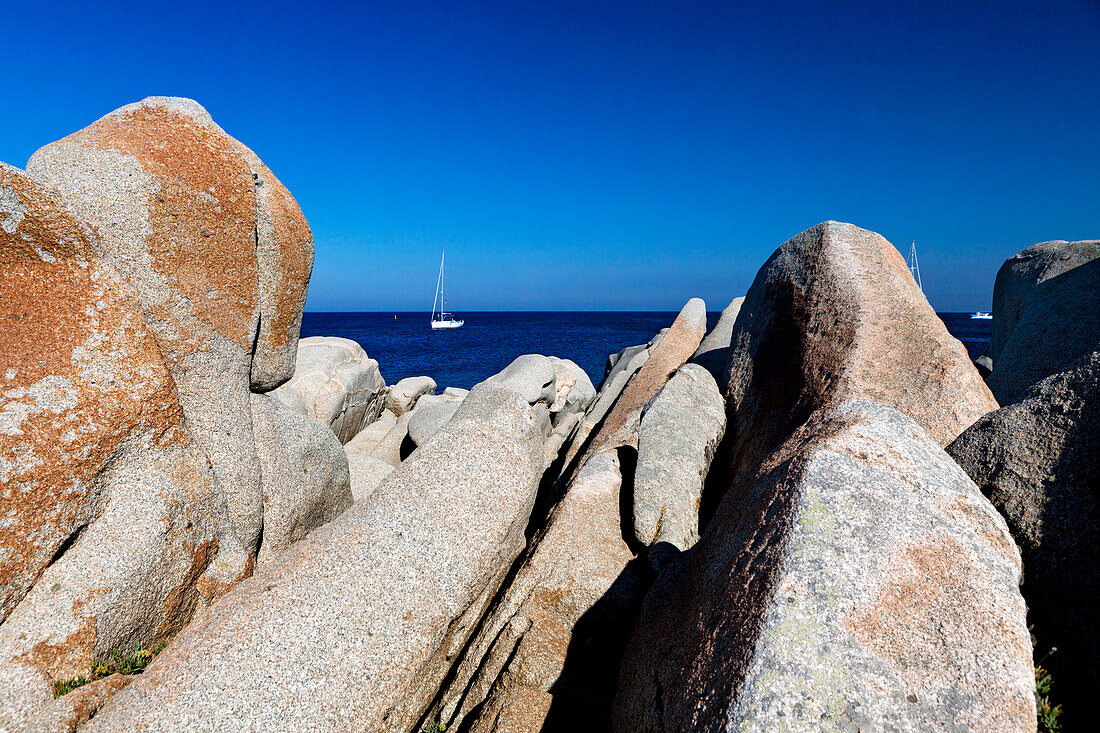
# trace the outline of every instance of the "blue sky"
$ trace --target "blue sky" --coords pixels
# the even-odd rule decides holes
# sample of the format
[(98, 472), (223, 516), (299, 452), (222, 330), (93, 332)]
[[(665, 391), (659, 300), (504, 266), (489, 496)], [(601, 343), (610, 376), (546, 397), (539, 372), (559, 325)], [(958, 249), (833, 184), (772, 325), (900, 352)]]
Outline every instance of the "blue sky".
[(904, 250), (916, 239), (928, 298), (938, 310), (988, 309), (996, 270), (1005, 259), (1035, 241), (1100, 237), (1100, 4), (1094, 0), (1035, 2), (797, 3), (588, 2), (346, 3), (15, 3), (4, 8), (5, 41), (0, 50), (6, 92), (0, 119), (0, 160), (22, 167), (33, 151), (126, 103), (154, 94), (194, 97), (225, 129), (256, 150), (295, 194), (313, 228), (317, 253), (308, 310), (428, 310), (441, 249), (448, 252), (449, 300), (454, 310), (673, 309), (697, 295), (715, 310), (746, 290), (760, 265), (785, 239), (827, 218), (848, 221), (879, 232)]

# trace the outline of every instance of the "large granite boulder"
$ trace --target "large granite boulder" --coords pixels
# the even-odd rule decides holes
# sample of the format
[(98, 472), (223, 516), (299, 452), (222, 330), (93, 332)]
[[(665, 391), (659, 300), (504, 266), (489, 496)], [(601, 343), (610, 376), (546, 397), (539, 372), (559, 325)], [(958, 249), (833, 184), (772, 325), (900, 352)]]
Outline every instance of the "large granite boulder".
[(716, 449), (725, 431), (726, 419), (724, 401), (711, 373), (698, 364), (684, 364), (671, 378), (643, 410), (638, 434), (637, 463), (634, 479), (632, 535), (641, 546), (650, 547), (658, 543), (667, 543), (681, 550), (691, 547), (699, 538), (699, 513), (704, 485)]
[(263, 537), (256, 560), (257, 568), (273, 561), (292, 544), (304, 538), (309, 532), (334, 519), (351, 505), (353, 499), (346, 453), (334, 434), (325, 426), (288, 408), (270, 395), (254, 394), (252, 398), (252, 420), (261, 467), (264, 504)]
[(104, 258), (95, 234), (52, 193), (21, 171), (0, 164), (0, 339), (0, 615), (0, 729), (42, 728), (36, 717), (53, 698), (52, 683), (87, 674), (94, 659), (170, 637), (200, 609), (250, 569), (250, 563), (229, 522), (224, 495), (181, 410), (176, 385), (145, 322), (136, 294)]
[(596, 391), (587, 373), (573, 361), (551, 356), (549, 360), (554, 370), (556, 379), (556, 396), (550, 407), (551, 417), (555, 427), (568, 416), (584, 413), (596, 398)]
[(913, 418), (944, 446), (980, 417), (998, 406), (971, 362), (964, 346), (950, 335), (913, 280), (899, 252), (882, 236), (849, 224), (829, 221), (807, 230), (782, 245), (759, 271), (738, 314), (731, 349), (727, 410), (737, 417), (732, 445), (734, 479), (748, 475), (817, 409), (856, 397), (866, 397), (895, 408)]
[(437, 384), (431, 377), (423, 376), (403, 378), (390, 388), (386, 401), (386, 409), (393, 413), (395, 417), (399, 417), (403, 414), (413, 409), (421, 396), (434, 394)]
[(230, 517), (240, 540), (251, 552), (257, 548), (262, 524), (260, 473), (250, 421), (250, 386), (268, 390), (294, 371), (294, 347), (312, 259), (312, 237), (293, 199), (255, 156), (220, 128), (199, 104), (183, 98), (151, 97), (112, 112), (82, 130), (37, 151), (28, 162), (28, 173), (58, 189), (76, 212), (95, 231), (105, 256), (137, 292), (144, 317), (170, 370), (194, 439), (210, 459), (227, 497)]
[(379, 417), (386, 403), (387, 390), (376, 361), (368, 357), (360, 345), (353, 340), (336, 337), (310, 337), (299, 340), (297, 355), (297, 367), (293, 378), (271, 394), (293, 409), (304, 407), (309, 417), (329, 426), (342, 444), (349, 442), (363, 428)]
[(623, 660), (615, 706), (615, 731), (716, 730), (769, 730), (779, 721), (791, 730), (1036, 730), (1034, 682), (1025, 606), (1019, 590), (1020, 558), (1005, 523), (972, 482), (920, 425), (893, 409), (863, 398), (818, 411), (748, 479), (730, 491), (700, 541), (657, 577)]
[(723, 391), (729, 383), (728, 361), (733, 331), (744, 297), (737, 297), (723, 311), (713, 329), (705, 336), (691, 359), (692, 363), (699, 364), (709, 372)]
[(235, 141), (250, 169), (255, 188), (256, 212), (255, 223), (258, 270), (259, 325), (250, 373), (250, 389), (259, 392), (269, 391), (288, 381), (294, 375), (298, 341), (309, 279), (311, 274), (314, 256), (313, 238), (307, 221), (293, 196), (251, 149)]
[(619, 495), (623, 479), (617, 452), (606, 450), (585, 463), (539, 536), (533, 539), (528, 554), (461, 657), (432, 717), (460, 730), (472, 721), (474, 730), (536, 733), (544, 729), (607, 730), (619, 658), (633, 622), (643, 586), (620, 530)]
[(145, 672), (111, 700), (87, 725), (88, 731), (263, 730), (411, 730), (430, 705), (449, 668), (524, 545), (524, 532), (542, 472), (544, 435), (531, 405), (519, 394), (497, 383), (484, 383), (473, 389), (452, 421), (390, 474), (367, 501), (358, 502), (242, 583), (178, 635)]
[(1020, 400), (1030, 387), (1049, 375), (1066, 370), (1076, 360), (1100, 348), (1100, 269), (1100, 239), (1076, 242), (1054, 241), (1033, 245), (1006, 261), (999, 270), (994, 287), (992, 339), (986, 353), (992, 359), (993, 369), (986, 382), (1002, 405)]
[(1048, 377), (1032, 387), (1020, 401), (986, 415), (957, 438), (947, 449), (1005, 518), (1024, 558), (1024, 590), (1042, 657), (1054, 646), (1059, 650), (1042, 663), (1054, 673), (1058, 700), (1065, 702), (1066, 716), (1082, 725), (1088, 720), (1094, 692), (1100, 682), (1096, 664), (1100, 656), (1100, 621), (1095, 606), (1100, 594), (1100, 512), (1097, 490), (1100, 485), (1100, 351), (1079, 359), (1069, 370)]

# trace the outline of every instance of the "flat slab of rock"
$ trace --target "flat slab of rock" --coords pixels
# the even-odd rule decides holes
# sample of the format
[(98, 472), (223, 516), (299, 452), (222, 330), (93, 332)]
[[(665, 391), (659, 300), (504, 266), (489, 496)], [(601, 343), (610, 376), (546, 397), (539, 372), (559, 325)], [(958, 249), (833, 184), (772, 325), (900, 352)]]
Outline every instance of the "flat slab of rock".
[(724, 433), (726, 422), (724, 400), (711, 374), (702, 365), (686, 364), (679, 369), (643, 410), (639, 429), (637, 465), (634, 478), (633, 511), (633, 534), (638, 543), (647, 547), (663, 541), (683, 550), (693, 545), (699, 538), (699, 509), (705, 481), (715, 450)]
[(0, 730), (41, 729), (48, 724), (36, 716), (53, 702), (52, 683), (87, 674), (94, 659), (170, 636), (249, 568), (249, 558), (236, 539), (217, 480), (191, 434), (179, 402), (175, 383), (146, 324), (136, 294), (102, 256), (95, 235), (57, 196), (20, 171), (0, 164), (0, 369), (0, 623)]
[(235, 588), (175, 638), (146, 671), (113, 698), (86, 726), (88, 731), (330, 730), (410, 730), (430, 704), (449, 667), (525, 542), (524, 531), (541, 475), (544, 437), (527, 401), (496, 383), (477, 386), (445, 428), (383, 481), (369, 501), (360, 502), (292, 547), (275, 562)]
[(1025, 607), (1019, 590), (1020, 560), (1005, 523), (968, 477), (920, 426), (894, 409), (859, 398), (813, 417), (748, 481), (727, 495), (700, 542), (657, 578), (623, 660), (615, 706), (615, 731), (707, 730), (769, 730), (780, 720), (790, 729), (1035, 731), (1034, 681)]
[(1100, 656), (1100, 620), (1095, 607), (1100, 594), (1100, 508), (1096, 491), (1100, 484), (1100, 352), (1079, 359), (1069, 370), (1048, 377), (1032, 387), (1020, 401), (986, 415), (956, 439), (947, 449), (1005, 518), (1022, 553), (1024, 565), (1024, 590), (1042, 658), (1052, 646), (1059, 650), (1042, 663), (1054, 674), (1057, 701), (1065, 703), (1067, 730), (1088, 721), (1094, 693), (1100, 681), (1096, 661)]
[(331, 431), (317, 421), (291, 410), (270, 395), (253, 394), (252, 419), (261, 466), (264, 503), (264, 531), (256, 562), (258, 568), (270, 563), (290, 546), (318, 527), (334, 519), (352, 504), (353, 499), (346, 453)]
[(360, 345), (353, 340), (336, 337), (310, 337), (299, 340), (297, 355), (297, 366), (293, 378), (271, 394), (292, 408), (296, 408), (299, 400), (311, 418), (329, 426), (342, 444), (349, 442), (365, 427), (378, 418), (382, 412), (386, 401), (386, 385), (379, 371), (377, 361), (368, 357)]
[(417, 408), (412, 411), (408, 420), (408, 436), (417, 447), (424, 445), (453, 417), (462, 403), (461, 399), (442, 396), (424, 396)]
[(900, 253), (879, 234), (831, 220), (803, 232), (782, 245), (762, 267), (748, 293), (736, 321), (730, 358), (729, 412), (736, 415), (736, 431), (732, 446), (735, 478), (755, 473), (756, 467), (817, 409), (863, 396), (893, 407), (913, 418), (944, 446), (980, 417), (998, 406), (972, 363), (963, 344), (950, 335), (913, 280)]
[(992, 340), (986, 354), (992, 358), (993, 368), (987, 382), (1000, 403), (1007, 404), (1021, 399), (1030, 387), (1049, 375), (1066, 370), (1078, 359), (1100, 348), (1100, 249), (1100, 239), (1074, 242), (1054, 241), (1033, 245), (1006, 261), (999, 270), (994, 288)]
[(621, 536), (618, 497), (622, 481), (617, 453), (607, 450), (584, 464), (531, 550), (464, 653), (436, 712), (449, 728), (472, 723), (473, 729), (536, 733), (542, 729), (602, 730), (607, 729), (618, 664), (644, 586), (630, 562), (635, 558)]

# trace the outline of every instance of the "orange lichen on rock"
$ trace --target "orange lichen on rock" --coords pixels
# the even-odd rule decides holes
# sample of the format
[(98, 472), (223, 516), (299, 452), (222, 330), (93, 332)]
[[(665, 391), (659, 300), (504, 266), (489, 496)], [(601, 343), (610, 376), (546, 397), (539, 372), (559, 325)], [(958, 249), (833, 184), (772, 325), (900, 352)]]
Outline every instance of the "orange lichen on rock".
[[(144, 242), (149, 259), (147, 266), (173, 290), (171, 297), (158, 298), (148, 291), (142, 293), (144, 304), (154, 319), (165, 322), (165, 328), (156, 329), (159, 341), (181, 355), (195, 349), (205, 350), (209, 345), (195, 342), (204, 332), (190, 327), (179, 310), (185, 305), (191, 315), (246, 350), (251, 348), (258, 300), (254, 225), (255, 217), (255, 193), (248, 166), (232, 139), (206, 116), (186, 112), (175, 105), (138, 103), (119, 109), (47, 148), (90, 147), (134, 158), (154, 185), (146, 192)], [(133, 230), (120, 232), (90, 217), (114, 261), (131, 260), (133, 256), (112, 239), (135, 235)], [(110, 219), (112, 206), (108, 202), (102, 216)]]
[(96, 479), (123, 442), (139, 431), (153, 441), (179, 435), (182, 416), (174, 384), (137, 307), (133, 293), (112, 268), (101, 263), (94, 235), (42, 187), (17, 170), (0, 165), (0, 185), (6, 203), (0, 203), (0, 217), (11, 223), (17, 210), (20, 220), (0, 232), (0, 317), (6, 325), (0, 330), (0, 353), (4, 353), (4, 371), (0, 373), (0, 481), (5, 489), (0, 495), (0, 620), (7, 616), (65, 541), (94, 517), (102, 488)]

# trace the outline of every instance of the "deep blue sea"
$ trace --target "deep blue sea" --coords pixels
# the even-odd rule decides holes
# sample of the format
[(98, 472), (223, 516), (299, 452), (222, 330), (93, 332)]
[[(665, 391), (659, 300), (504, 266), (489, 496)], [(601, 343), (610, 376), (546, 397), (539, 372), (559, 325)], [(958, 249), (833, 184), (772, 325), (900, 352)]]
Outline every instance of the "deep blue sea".
[[(305, 313), (301, 336), (339, 336), (357, 341), (371, 358), (375, 358), (388, 385), (408, 376), (428, 375), (435, 379), (440, 391), (447, 386), (468, 388), (506, 367), (517, 355), (535, 353), (572, 359), (587, 372), (596, 386), (602, 378), (607, 355), (632, 345), (647, 342), (659, 329), (669, 326), (677, 314), (657, 312), (467, 312), (460, 315), (466, 325), (458, 329), (433, 331), (429, 325), (429, 313)], [(969, 314), (939, 313), (949, 331), (965, 344), (972, 358), (979, 356), (991, 336), (991, 320), (971, 320)], [(708, 329), (716, 323), (719, 312), (708, 313)]]

